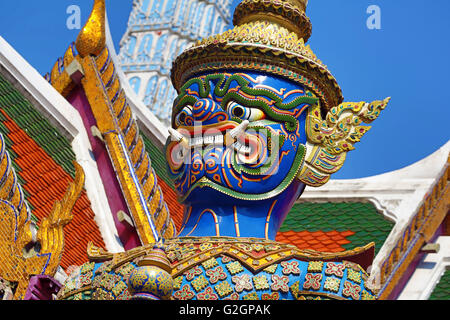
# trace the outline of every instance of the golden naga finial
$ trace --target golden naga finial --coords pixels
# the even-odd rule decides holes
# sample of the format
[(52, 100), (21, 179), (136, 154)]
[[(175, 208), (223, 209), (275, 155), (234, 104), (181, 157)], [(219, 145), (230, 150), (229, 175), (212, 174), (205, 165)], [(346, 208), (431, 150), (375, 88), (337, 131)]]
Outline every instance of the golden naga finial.
[(88, 20), (79, 35), (75, 43), (76, 48), (79, 54), (83, 57), (90, 55), (94, 55), (95, 56), (99, 55), (106, 45), (106, 21), (105, 0), (95, 0), (92, 12)]
[(37, 234), (37, 240), (41, 246), (40, 253), (52, 254), (48, 259), (48, 263), (45, 274), (51, 275), (55, 274), (59, 265), (63, 251), (64, 245), (64, 227), (70, 223), (73, 219), (72, 210), (76, 202), (80, 197), (84, 187), (85, 179), (85, 173), (81, 166), (76, 162), (74, 162), (75, 170), (75, 177), (74, 182), (70, 183), (62, 200), (55, 202), (49, 216), (43, 219)]

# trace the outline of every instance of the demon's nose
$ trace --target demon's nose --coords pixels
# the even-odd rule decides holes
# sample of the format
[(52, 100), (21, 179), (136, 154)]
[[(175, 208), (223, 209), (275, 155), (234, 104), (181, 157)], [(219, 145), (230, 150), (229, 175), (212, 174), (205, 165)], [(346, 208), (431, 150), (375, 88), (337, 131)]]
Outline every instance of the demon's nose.
[(202, 125), (206, 125), (215, 124), (224, 121), (228, 120), (228, 114), (223, 110), (219, 104), (212, 100), (208, 99), (199, 99), (194, 105), (192, 110), (194, 121), (198, 123), (199, 121)]

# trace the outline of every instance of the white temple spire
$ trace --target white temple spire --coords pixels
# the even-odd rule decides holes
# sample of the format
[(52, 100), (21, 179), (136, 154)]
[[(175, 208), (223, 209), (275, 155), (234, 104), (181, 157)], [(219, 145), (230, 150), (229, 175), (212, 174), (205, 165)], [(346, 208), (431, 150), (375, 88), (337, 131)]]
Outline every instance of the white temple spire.
[(176, 96), (175, 90), (172, 86), (170, 79), (170, 71), (173, 61), (184, 49), (197, 40), (225, 31), (231, 21), (231, 0), (133, 0), (133, 8), (128, 23), (127, 30), (121, 42), (119, 58), (123, 72), (125, 73), (131, 86), (135, 91), (137, 95), (152, 112), (166, 125), (170, 124), (172, 104)]

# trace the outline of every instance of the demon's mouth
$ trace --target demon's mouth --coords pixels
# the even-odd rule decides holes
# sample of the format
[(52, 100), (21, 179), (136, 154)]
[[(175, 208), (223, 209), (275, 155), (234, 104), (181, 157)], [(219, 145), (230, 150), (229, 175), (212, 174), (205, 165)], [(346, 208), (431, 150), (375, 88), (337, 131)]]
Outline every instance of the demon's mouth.
[(253, 134), (252, 130), (247, 130), (249, 122), (245, 121), (239, 124), (233, 121), (227, 121), (218, 124), (194, 127), (180, 127), (176, 130), (170, 128), (171, 139), (172, 141), (167, 150), (170, 161), (174, 169), (178, 168), (183, 164), (187, 164), (190, 159), (189, 155), (195, 150), (201, 153), (205, 153), (213, 148), (230, 148), (235, 151), (238, 162), (249, 165), (256, 164), (263, 155), (264, 145), (268, 145), (261, 140), (261, 135)]

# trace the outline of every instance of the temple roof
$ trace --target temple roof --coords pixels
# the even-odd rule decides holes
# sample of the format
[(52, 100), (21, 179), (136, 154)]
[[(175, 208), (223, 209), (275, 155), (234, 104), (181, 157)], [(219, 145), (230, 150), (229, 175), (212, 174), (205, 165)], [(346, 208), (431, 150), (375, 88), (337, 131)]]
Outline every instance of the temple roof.
[[(12, 162), (35, 220), (38, 222), (50, 213), (54, 202), (62, 198), (69, 183), (74, 181), (74, 168), (72, 162), (76, 158), (69, 140), (53, 125), (43, 115), (11, 82), (7, 80), (2, 71), (0, 75), (0, 131), (5, 138)], [(86, 248), (89, 241), (96, 243), (101, 247), (105, 245), (95, 220), (91, 205), (86, 193), (83, 191), (81, 198), (76, 202), (73, 212), (74, 218), (71, 224), (66, 228), (65, 249), (62, 257), (61, 266), (65, 269), (71, 265), (79, 265), (87, 261)]]
[(446, 270), (430, 296), (429, 300), (450, 300), (450, 270)]
[(297, 203), (292, 209), (283, 224), (277, 236), (277, 241), (293, 244), (302, 249), (311, 249), (323, 252), (340, 252), (364, 246), (371, 242), (375, 242), (375, 254), (379, 251), (393, 227), (394, 223), (384, 218), (378, 211), (372, 203), (356, 202), (327, 202), (323, 203)]
[[(168, 188), (165, 182), (159, 183), (146, 145), (162, 146), (162, 141), (167, 135), (151, 113), (142, 103), (136, 99), (117, 63), (117, 58), (111, 38), (103, 0), (95, 0), (92, 12), (76, 41), (55, 64), (50, 74), (45, 77), (59, 93), (69, 101), (82, 118), (82, 127), (87, 133), (89, 142), (86, 146), (91, 148), (102, 185), (105, 189), (107, 201), (102, 204), (110, 209), (110, 217), (113, 221), (117, 236), (117, 242), (123, 243), (123, 248), (128, 250), (140, 245), (157, 241), (164, 237), (172, 237), (175, 227), (169, 215), (170, 207), (177, 207), (166, 203), (165, 197), (172, 198), (169, 190), (167, 196), (163, 191)], [(144, 141), (144, 133), (151, 138)]]
[(156, 175), (158, 179), (158, 182), (163, 192), (165, 200), (167, 204), (172, 218), (176, 226), (177, 230), (181, 230), (183, 215), (184, 214), (183, 207), (178, 201), (178, 199), (173, 182), (168, 175), (167, 167), (166, 169), (167, 164), (164, 153), (153, 143), (151, 139), (141, 133), (144, 143), (152, 162), (152, 165), (155, 170)]

